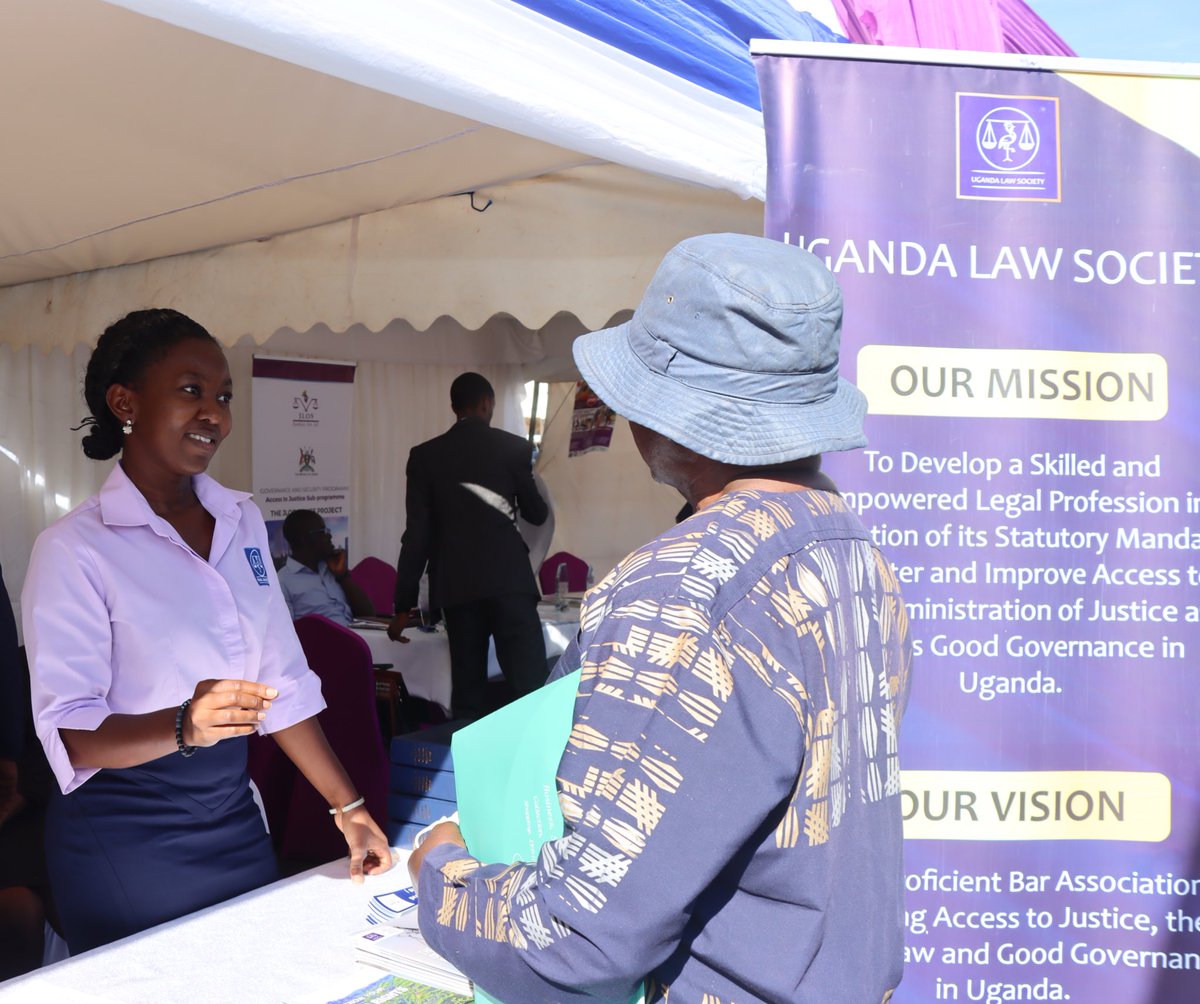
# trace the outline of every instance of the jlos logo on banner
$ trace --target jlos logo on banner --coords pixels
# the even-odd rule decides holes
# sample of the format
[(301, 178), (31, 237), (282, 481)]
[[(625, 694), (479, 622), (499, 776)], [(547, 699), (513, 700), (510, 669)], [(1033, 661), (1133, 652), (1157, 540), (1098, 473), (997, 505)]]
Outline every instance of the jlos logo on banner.
[(303, 390), (300, 394), (294, 397), (292, 407), (296, 413), (292, 420), (292, 425), (316, 425), (320, 423), (316, 415), (319, 405), (318, 397), (310, 397), (307, 390)]

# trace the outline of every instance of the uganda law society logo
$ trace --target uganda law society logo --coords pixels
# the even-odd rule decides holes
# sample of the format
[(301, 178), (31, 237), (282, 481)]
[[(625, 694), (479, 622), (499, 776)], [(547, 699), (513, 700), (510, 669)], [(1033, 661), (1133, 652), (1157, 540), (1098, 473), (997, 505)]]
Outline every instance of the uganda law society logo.
[(1061, 152), (1058, 99), (1050, 97), (957, 92), (957, 198), (1008, 201), (1061, 201)]

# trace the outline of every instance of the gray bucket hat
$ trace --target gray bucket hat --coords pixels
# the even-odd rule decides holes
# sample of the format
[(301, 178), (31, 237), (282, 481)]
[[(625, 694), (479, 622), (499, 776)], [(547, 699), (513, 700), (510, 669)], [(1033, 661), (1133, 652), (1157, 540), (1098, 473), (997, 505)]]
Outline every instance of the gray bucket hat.
[(862, 429), (867, 400), (858, 389), (838, 376), (842, 297), (837, 281), (821, 261), (805, 250), (773, 240), (738, 234), (713, 234), (690, 238), (676, 245), (661, 262), (630, 322), (580, 336), (572, 348), (577, 366), (590, 387), (618, 414), (653, 430), (703, 456), (738, 466), (766, 466), (824, 453), (859, 448), (867, 443)]

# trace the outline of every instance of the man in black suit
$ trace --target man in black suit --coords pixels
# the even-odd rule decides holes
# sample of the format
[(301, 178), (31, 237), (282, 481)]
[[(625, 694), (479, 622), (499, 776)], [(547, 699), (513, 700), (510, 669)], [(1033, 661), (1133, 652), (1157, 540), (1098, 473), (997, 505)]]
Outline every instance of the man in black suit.
[(457, 421), (445, 434), (412, 448), (407, 465), (406, 522), (398, 564), (394, 616), (387, 635), (400, 642), (418, 596), (420, 575), (429, 567), (431, 607), (443, 609), (451, 654), (453, 717), (471, 719), (485, 715), (488, 641), (494, 637), (499, 665), (517, 697), (538, 688), (546, 678), (546, 656), (537, 604), (540, 593), (516, 519), (517, 513), (530, 524), (541, 525), (549, 511), (533, 482), (531, 445), (519, 437), (490, 427), (496, 399), (491, 384), (478, 373), (463, 373), (451, 384), (451, 402)]

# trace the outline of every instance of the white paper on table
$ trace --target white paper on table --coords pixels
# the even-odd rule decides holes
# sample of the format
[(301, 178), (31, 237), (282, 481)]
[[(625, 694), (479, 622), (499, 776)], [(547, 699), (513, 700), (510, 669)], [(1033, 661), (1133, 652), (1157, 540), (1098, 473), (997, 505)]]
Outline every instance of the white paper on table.
[(377, 925), (354, 934), (353, 939), (358, 960), (384, 969), (389, 972), (445, 990), (466, 995), (471, 995), (471, 984), (467, 977), (427, 945), (419, 931), (394, 928), (384, 925)]

